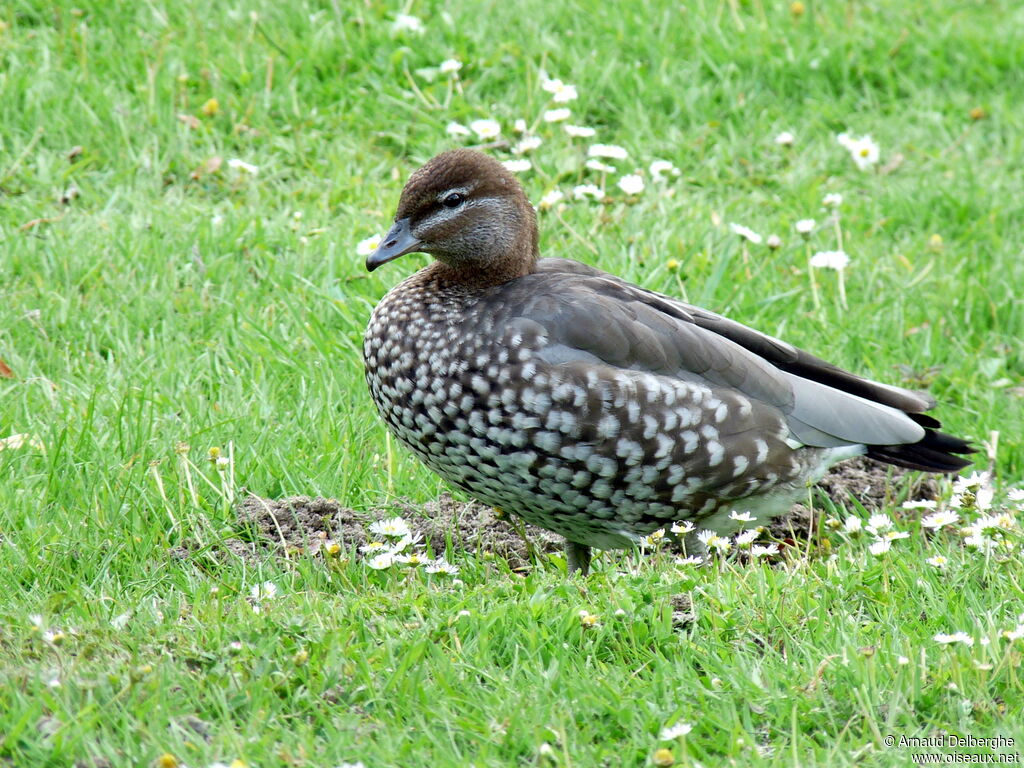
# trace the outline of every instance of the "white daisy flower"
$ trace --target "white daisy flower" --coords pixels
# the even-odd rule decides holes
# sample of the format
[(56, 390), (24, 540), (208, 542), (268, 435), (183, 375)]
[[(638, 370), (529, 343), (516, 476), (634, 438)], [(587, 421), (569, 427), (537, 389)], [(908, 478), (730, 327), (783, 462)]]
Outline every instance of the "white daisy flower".
[(391, 548), (387, 543), (379, 541), (372, 541), (358, 547), (358, 551), (365, 554), (385, 552), (391, 550)]
[(678, 535), (685, 535), (695, 530), (695, 525), (689, 521), (686, 521), (673, 523), (670, 529), (671, 533)]
[(767, 545), (756, 545), (752, 546), (750, 553), (752, 557), (772, 556), (779, 553), (779, 549), (776, 543), (771, 543)]
[(396, 15), (392, 28), (394, 33), (409, 32), (415, 34), (422, 34), (424, 30), (423, 22), (417, 17), (410, 15), (401, 13)]
[(512, 149), (514, 154), (523, 154), (538, 148), (544, 142), (539, 136), (531, 136), (522, 138)]
[(585, 167), (588, 169), (603, 173), (616, 173), (616, 167), (609, 165), (598, 159), (590, 159), (585, 162)]
[(926, 528), (937, 530), (949, 525), (956, 525), (959, 521), (959, 515), (955, 512), (949, 510), (936, 512), (921, 519), (921, 525)]
[(233, 169), (241, 170), (254, 175), (258, 173), (260, 167), (237, 158), (228, 159), (228, 166)]
[(958, 477), (954, 483), (953, 490), (954, 493), (962, 493), (968, 490), (975, 490), (989, 485), (991, 478), (989, 472), (982, 472), (974, 471), (971, 475), (964, 477)]
[(439, 72), (442, 74), (456, 74), (463, 68), (463, 63), (457, 59), (451, 58), (443, 61), (439, 67)]
[(933, 500), (907, 500), (901, 506), (901, 508), (909, 510), (928, 509), (935, 509), (939, 503)]
[(700, 565), (705, 562), (706, 558), (702, 556), (690, 556), (686, 557), (676, 557), (673, 563), (678, 566)]
[(358, 256), (365, 257), (369, 255), (375, 251), (381, 242), (382, 235), (376, 234), (358, 242), (356, 246), (356, 253)]
[(526, 159), (517, 159), (505, 161), (501, 164), (508, 170), (514, 173), (519, 173), (526, 172), (532, 169), (532, 164), (530, 160)]
[(962, 631), (952, 633), (938, 633), (933, 637), (934, 641), (943, 644), (962, 643), (968, 646), (974, 646), (974, 638), (967, 633)]
[(781, 238), (776, 234), (770, 234), (766, 239), (766, 243), (767, 247), (773, 250), (779, 249), (783, 245)]
[(472, 133), (469, 128), (457, 122), (452, 121), (447, 124), (446, 129), (446, 133), (451, 136), (470, 136)]
[(815, 219), (803, 219), (796, 222), (795, 227), (796, 232), (802, 235), (807, 235), (812, 232), (815, 226)]
[(729, 518), (735, 521), (746, 523), (755, 522), (755, 519), (749, 511), (741, 513), (735, 510), (729, 513)]
[(573, 188), (573, 197), (577, 200), (582, 200), (589, 197), (595, 200), (600, 201), (604, 199), (604, 193), (598, 186), (591, 184), (585, 184), (583, 185), (578, 185)]
[(542, 81), (542, 88), (546, 91), (552, 94), (552, 100), (557, 103), (565, 103), (574, 100), (578, 97), (577, 88), (573, 85), (569, 85), (558, 79), (550, 80), (546, 79)]
[(894, 523), (888, 514), (880, 513), (870, 516), (867, 522), (866, 530), (872, 534), (878, 534), (879, 531), (886, 530), (892, 527)]
[(937, 555), (926, 559), (926, 563), (934, 567), (941, 569), (945, 568), (949, 562), (948, 558), (942, 555)]
[(709, 550), (714, 549), (723, 554), (731, 550), (732, 544), (728, 538), (721, 536), (714, 531), (706, 530), (702, 530), (697, 533), (698, 538)]
[(543, 121), (548, 123), (561, 122), (569, 119), (571, 115), (571, 110), (567, 108), (557, 108), (559, 109), (548, 110), (543, 113)]
[(596, 157), (623, 160), (627, 159), (628, 153), (626, 149), (617, 145), (595, 144), (588, 147), (588, 157), (594, 158)]
[(617, 185), (622, 191), (628, 195), (637, 195), (641, 193), (645, 187), (643, 179), (639, 175), (633, 174), (629, 174), (620, 178)]
[(837, 271), (842, 271), (850, 264), (850, 258), (843, 250), (833, 250), (831, 251), (820, 251), (815, 253), (811, 258), (810, 265), (815, 268), (824, 268), (833, 269)]
[(459, 567), (449, 563), (443, 558), (438, 558), (425, 567), (425, 571), (428, 573), (440, 573), (450, 575), (455, 575), (459, 573)]
[(375, 570), (381, 570), (389, 568), (394, 563), (394, 553), (387, 551), (378, 554), (366, 561), (368, 567)]
[(1024, 489), (1020, 488), (1012, 488), (1007, 493), (1008, 500), (1015, 503), (1020, 502), (1024, 502)]
[(250, 595), (252, 599), (257, 601), (264, 600), (271, 600), (277, 597), (278, 593), (278, 587), (272, 581), (266, 581), (261, 584), (255, 584), (250, 587)]
[(498, 137), (501, 132), (500, 124), (496, 121), (491, 119), (480, 119), (471, 122), (469, 128), (481, 139), (492, 139)]
[(888, 531), (881, 537), (889, 541), (893, 541), (908, 538), (910, 537), (910, 533), (906, 532), (894, 531)]
[(886, 553), (891, 549), (891, 541), (888, 539), (878, 539), (869, 546), (870, 553), (876, 556)]
[(858, 138), (853, 137), (846, 133), (842, 133), (837, 136), (837, 140), (849, 153), (859, 169), (865, 170), (878, 162), (880, 155), (880, 146), (868, 135)]
[(547, 210), (563, 200), (565, 196), (564, 193), (557, 189), (553, 189), (546, 193), (541, 199), (538, 206), (542, 210)]
[(693, 727), (691, 724), (681, 721), (679, 721), (673, 725), (663, 728), (659, 735), (659, 739), (663, 741), (670, 741), (675, 740), (690, 733)]
[(844, 531), (849, 534), (853, 534), (858, 533), (862, 530), (863, 522), (859, 517), (849, 516), (844, 520)]
[(823, 199), (823, 205), (826, 207), (833, 207), (837, 208), (843, 203), (843, 196), (839, 193), (827, 193)]
[(904, 666), (910, 664), (910, 659), (905, 656), (897, 656), (897, 664)]
[(745, 226), (735, 223), (729, 223), (729, 227), (732, 232), (749, 241), (754, 244), (760, 244), (762, 241), (762, 236)]
[(738, 534), (735, 538), (735, 543), (737, 547), (744, 549), (750, 547), (760, 534), (757, 529), (749, 529)]
[(514, 121), (513, 128), (514, 132), (521, 134), (527, 132), (527, 124), (525, 119), (519, 118)]
[(399, 538), (407, 536), (411, 533), (406, 521), (401, 516), (396, 516), (391, 518), (377, 521), (368, 526), (371, 532), (381, 536)]
[(783, 131), (774, 138), (774, 142), (778, 145), (783, 146), (792, 146), (795, 140), (794, 134), (788, 131)]
[(671, 162), (663, 160), (655, 160), (650, 164), (649, 169), (652, 179), (656, 182), (661, 182), (666, 180), (666, 176), (678, 176), (681, 172)]
[(591, 127), (566, 124), (564, 127), (565, 132), (571, 137), (576, 138), (589, 138), (596, 135), (596, 130)]

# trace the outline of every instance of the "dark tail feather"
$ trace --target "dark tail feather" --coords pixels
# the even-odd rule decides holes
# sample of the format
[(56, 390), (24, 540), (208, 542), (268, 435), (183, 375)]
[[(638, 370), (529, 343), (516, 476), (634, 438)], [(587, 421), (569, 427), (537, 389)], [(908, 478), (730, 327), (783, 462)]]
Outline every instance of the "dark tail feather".
[(878, 461), (915, 470), (943, 473), (954, 473), (973, 463), (954, 454), (968, 454), (976, 452), (975, 448), (962, 439), (928, 428), (924, 438), (917, 443), (900, 445), (880, 446), (868, 446), (867, 456)]

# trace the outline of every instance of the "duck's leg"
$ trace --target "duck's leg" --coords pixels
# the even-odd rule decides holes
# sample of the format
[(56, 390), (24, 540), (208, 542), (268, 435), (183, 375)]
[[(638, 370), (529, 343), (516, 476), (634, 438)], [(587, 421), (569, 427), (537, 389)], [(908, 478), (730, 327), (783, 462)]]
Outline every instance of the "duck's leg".
[(575, 542), (566, 539), (566, 550), (568, 575), (572, 575), (579, 570), (584, 577), (588, 575), (591, 561), (591, 550), (589, 546)]

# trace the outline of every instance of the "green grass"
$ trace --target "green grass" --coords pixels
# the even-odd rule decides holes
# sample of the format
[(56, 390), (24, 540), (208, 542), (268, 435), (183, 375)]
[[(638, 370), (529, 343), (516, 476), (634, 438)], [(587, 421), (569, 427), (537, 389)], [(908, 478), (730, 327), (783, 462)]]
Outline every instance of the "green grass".
[[(166, 752), (193, 768), (238, 758), (254, 765), (331, 766), (360, 759), (368, 766), (649, 765), (662, 727), (681, 719), (695, 726), (674, 757), (710, 765), (909, 765), (913, 750), (885, 747), (884, 735), (1009, 735), (1024, 744), (1020, 643), (939, 647), (931, 636), (956, 630), (994, 637), (1024, 609), (1020, 557), (1001, 562), (962, 550), (952, 537), (931, 545), (918, 531), (880, 559), (832, 534), (833, 560), (816, 545), (778, 565), (677, 568), (667, 559), (604, 554), (589, 581), (568, 581), (553, 562), (522, 578), (499, 561), (455, 555), (461, 581), (300, 557), (241, 561), (223, 552), (234, 521), (220, 478), (202, 462), (210, 446), (233, 446), (235, 484), (262, 496), (327, 495), (364, 510), (398, 496), (425, 502), (445, 487), (401, 450), (390, 451), (361, 379), (361, 335), (373, 303), (426, 258), (414, 255), (367, 276), (354, 244), (386, 227), (407, 173), (453, 141), (444, 132), (449, 120), (535, 118), (545, 107), (540, 68), (580, 88), (572, 119), (631, 152), (620, 171), (668, 158), (682, 170), (667, 194), (651, 183), (635, 203), (574, 203), (541, 217), (543, 253), (580, 258), (657, 290), (682, 295), (877, 379), (910, 385), (927, 373), (947, 430), (981, 441), (1000, 431), (996, 472), (1004, 485), (1024, 476), (1024, 320), (1021, 224), (1024, 219), (1024, 13), (1017, 2), (812, 2), (798, 19), (784, 2), (411, 2), (425, 35), (393, 35), (394, 5), (374, 2), (116, 3), (13, 0), (0, 8), (0, 353), (15, 377), (0, 379), (0, 435), (31, 434), (46, 447), (0, 450), (0, 764), (23, 766), (147, 765)], [(818, 274), (823, 307), (814, 309), (797, 219), (823, 219), (821, 196), (841, 191), (849, 309), (839, 310), (834, 273)], [(585, 142), (542, 125), (545, 141), (523, 181), (531, 198), (579, 183)], [(878, 139), (887, 171), (859, 172), (834, 137), (844, 129)], [(724, 225), (732, 220), (785, 239), (780, 251), (744, 246)], [(453, 55), (464, 60), (461, 93), (419, 71)], [(252, 586), (271, 579), (282, 593), (256, 614), (247, 600)], [(690, 592), (696, 621), (674, 627), (670, 597)], [(30, 615), (66, 633), (60, 645), (44, 642)], [(923, 562), (938, 550), (954, 561), (946, 574)], [(814, 250), (836, 247), (829, 226), (813, 235)], [(218, 172), (189, 175), (214, 156), (226, 161)], [(226, 165), (234, 157), (260, 167), (255, 177)], [(797, 134), (792, 150), (772, 143), (782, 129)], [(600, 615), (599, 627), (583, 629), (579, 609)]]

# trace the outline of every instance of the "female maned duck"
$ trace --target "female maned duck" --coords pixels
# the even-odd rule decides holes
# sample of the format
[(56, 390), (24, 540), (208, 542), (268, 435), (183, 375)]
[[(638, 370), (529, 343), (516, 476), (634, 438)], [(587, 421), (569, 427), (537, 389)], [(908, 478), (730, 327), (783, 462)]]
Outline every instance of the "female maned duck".
[(431, 254), (436, 260), (391, 290), (373, 311), (364, 340), (366, 375), (372, 398), (391, 431), (432, 470), (473, 497), (566, 537), (569, 572), (589, 569), (590, 548), (622, 548), (675, 521), (687, 520), (725, 535), (736, 529), (730, 511), (749, 511), (760, 521), (785, 512), (831, 464), (861, 454), (883, 462), (931, 472), (954, 472), (970, 463), (955, 455), (973, 451), (965, 441), (937, 431), (939, 422), (923, 413), (936, 404), (927, 395), (862, 379), (774, 338), (572, 260), (539, 258), (536, 216), (518, 181), (497, 161), (476, 151), (461, 149), (442, 153), (412, 174), (401, 195), (393, 227), (365, 262), (369, 271), (412, 251)]

